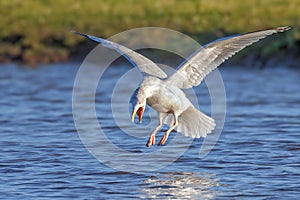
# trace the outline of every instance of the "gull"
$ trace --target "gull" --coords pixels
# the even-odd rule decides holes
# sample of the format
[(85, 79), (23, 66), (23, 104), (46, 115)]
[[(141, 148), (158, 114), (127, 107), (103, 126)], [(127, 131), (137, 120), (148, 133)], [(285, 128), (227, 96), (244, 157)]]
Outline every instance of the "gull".
[(165, 123), (170, 127), (165, 133), (157, 145), (164, 145), (171, 131), (175, 130), (185, 136), (193, 138), (205, 137), (214, 130), (216, 124), (214, 119), (203, 113), (194, 107), (183, 91), (183, 89), (187, 89), (199, 85), (202, 81), (209, 73), (235, 54), (246, 47), (268, 36), (276, 33), (283, 32), (291, 28), (286, 26), (236, 35), (219, 39), (205, 45), (194, 52), (189, 58), (185, 60), (171, 76), (167, 77), (166, 73), (153, 62), (144, 56), (120, 44), (115, 43), (111, 41), (75, 31), (73, 33), (83, 36), (98, 43), (108, 48), (115, 50), (127, 59), (131, 63), (140, 70), (140, 72), (146, 74), (137, 92), (137, 102), (132, 111), (132, 122), (134, 122), (136, 114), (140, 123), (142, 123), (142, 117), (147, 104), (158, 112), (159, 123), (150, 136), (146, 144), (147, 147), (155, 144), (155, 138), (156, 134)]

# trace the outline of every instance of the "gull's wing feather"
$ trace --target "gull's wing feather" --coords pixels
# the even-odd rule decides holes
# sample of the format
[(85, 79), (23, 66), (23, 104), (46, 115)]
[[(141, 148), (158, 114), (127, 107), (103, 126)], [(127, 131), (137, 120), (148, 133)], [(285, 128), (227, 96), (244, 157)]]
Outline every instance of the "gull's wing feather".
[(213, 70), (221, 64), (226, 60), (244, 48), (252, 44), (269, 35), (280, 32), (283, 32), (290, 29), (290, 27), (278, 27), (278, 28), (255, 32), (223, 38), (215, 41), (206, 45), (195, 52), (187, 61), (180, 65), (178, 70), (166, 80), (169, 84), (175, 85), (181, 88), (190, 88), (199, 85), (204, 78)]
[(116, 43), (104, 39), (89, 35), (74, 31), (71, 31), (75, 34), (77, 34), (85, 37), (101, 44), (105, 47), (116, 50), (119, 53), (123, 56), (131, 63), (139, 69), (140, 71), (159, 78), (166, 78), (167, 76), (165, 72), (161, 69), (153, 62), (147, 58), (140, 54), (126, 47)]

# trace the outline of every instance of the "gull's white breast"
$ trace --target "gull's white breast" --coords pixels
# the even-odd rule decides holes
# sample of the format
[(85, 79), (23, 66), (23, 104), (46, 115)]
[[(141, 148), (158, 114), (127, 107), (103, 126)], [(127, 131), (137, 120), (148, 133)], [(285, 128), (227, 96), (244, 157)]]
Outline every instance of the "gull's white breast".
[(190, 106), (192, 105), (190, 101), (187, 98), (184, 93), (180, 88), (172, 86), (167, 85), (162, 81), (159, 86), (155, 87), (155, 88), (152, 92), (152, 96), (147, 99), (147, 102), (152, 108), (161, 113), (171, 113), (176, 112), (179, 114), (185, 110)]

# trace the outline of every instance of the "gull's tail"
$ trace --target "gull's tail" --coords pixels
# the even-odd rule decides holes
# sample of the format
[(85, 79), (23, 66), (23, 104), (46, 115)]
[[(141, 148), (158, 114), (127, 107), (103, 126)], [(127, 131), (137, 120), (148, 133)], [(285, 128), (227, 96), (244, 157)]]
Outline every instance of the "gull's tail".
[[(194, 107), (190, 107), (184, 111), (179, 117), (179, 124), (176, 130), (183, 135), (188, 137), (195, 138), (206, 137), (207, 134), (211, 133), (215, 126), (216, 125), (214, 119), (211, 118), (206, 115), (195, 108)], [(169, 126), (173, 124), (174, 122), (173, 116), (168, 116), (165, 121)]]

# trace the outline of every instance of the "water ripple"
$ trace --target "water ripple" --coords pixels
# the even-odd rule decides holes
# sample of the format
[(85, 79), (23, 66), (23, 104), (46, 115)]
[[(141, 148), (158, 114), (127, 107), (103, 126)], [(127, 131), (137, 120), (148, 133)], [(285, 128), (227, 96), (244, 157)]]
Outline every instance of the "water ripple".
[[(217, 144), (207, 157), (199, 160), (198, 155), (203, 139), (196, 139), (182, 156), (170, 165), (156, 172), (136, 174), (116, 171), (98, 162), (87, 150), (81, 142), (74, 126), (72, 111), (72, 92), (74, 80), (79, 63), (67, 63), (31, 69), (9, 65), (0, 67), (0, 96), (1, 111), (0, 116), (0, 154), (0, 199), (64, 199), (68, 198), (85, 199), (131, 199), (136, 198), (155, 199), (286, 199), (295, 199), (299, 197), (300, 173), (300, 125), (299, 121), (300, 115), (299, 105), (300, 101), (299, 85), (300, 85), (299, 70), (278, 68), (261, 71), (242, 68), (221, 68), (226, 88), (227, 98), (227, 116), (224, 130)], [(107, 79), (102, 80), (101, 85), (96, 94), (96, 108), (99, 121), (113, 143), (133, 154), (137, 154), (159, 150), (159, 147), (148, 148), (144, 147), (147, 137), (133, 137), (122, 132), (116, 125), (107, 102), (110, 102), (110, 93), (118, 78), (132, 67), (128, 66), (119, 66), (106, 71)], [(209, 97), (204, 84), (196, 89), (200, 100), (200, 110), (209, 111)], [(173, 146), (179, 149), (187, 149), (182, 139)], [(87, 95), (84, 104), (91, 103), (91, 96)], [(95, 141), (95, 145), (102, 145), (102, 141)], [(129, 119), (122, 119), (129, 122), (128, 127), (132, 126)], [(172, 132), (170, 140), (175, 136)]]

